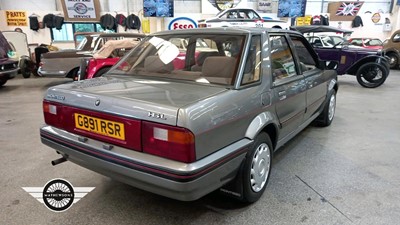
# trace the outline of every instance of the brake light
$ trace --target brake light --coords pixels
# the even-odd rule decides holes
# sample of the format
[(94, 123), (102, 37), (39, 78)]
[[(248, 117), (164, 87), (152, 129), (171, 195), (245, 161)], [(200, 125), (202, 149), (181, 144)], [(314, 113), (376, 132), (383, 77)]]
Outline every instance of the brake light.
[(61, 107), (59, 104), (47, 101), (48, 100), (44, 100), (43, 103), (43, 107), (44, 119), (46, 124), (60, 128), (62, 127), (63, 121), (63, 116), (61, 112), (60, 112), (62, 108)]
[(142, 136), (143, 152), (159, 156), (170, 159), (188, 163), (195, 161), (195, 151), (194, 142), (195, 142), (193, 133), (186, 129), (177, 127), (148, 122), (142, 122)]

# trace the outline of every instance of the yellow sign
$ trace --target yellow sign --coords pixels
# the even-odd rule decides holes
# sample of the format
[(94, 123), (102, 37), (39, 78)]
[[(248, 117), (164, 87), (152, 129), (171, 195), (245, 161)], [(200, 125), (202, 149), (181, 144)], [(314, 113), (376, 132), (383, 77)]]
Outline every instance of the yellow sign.
[(6, 15), (7, 26), (28, 26), (26, 11), (8, 10), (5, 11)]
[(311, 23), (311, 18), (313, 17), (309, 16), (306, 16), (302, 17), (297, 17), (296, 20), (296, 24), (297, 26), (310, 25)]

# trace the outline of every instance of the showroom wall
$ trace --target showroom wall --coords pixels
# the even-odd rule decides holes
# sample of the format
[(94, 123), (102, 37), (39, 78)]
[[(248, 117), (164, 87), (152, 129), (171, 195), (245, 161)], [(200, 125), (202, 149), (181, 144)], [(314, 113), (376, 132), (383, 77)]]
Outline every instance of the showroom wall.
[[(340, 27), (344, 29), (349, 29), (354, 31), (352, 37), (368, 36), (373, 37), (377, 37), (383, 40), (389, 37), (392, 32), (399, 28), (399, 8), (396, 4), (390, 14), (390, 0), (363, 0), (364, 4), (358, 14), (363, 19), (364, 26), (357, 28), (351, 28), (351, 21), (330, 21), (330, 26)], [(25, 10), (28, 16), (34, 14), (39, 15), (39, 21), (48, 13), (59, 14), (63, 13), (61, 4), (61, 0), (25, 0), (21, 1), (9, 0), (0, 0), (0, 26), (0, 30), (14, 30), (16, 26), (7, 26), (5, 19), (5, 10)], [(208, 10), (211, 8), (206, 8), (207, 4), (211, 4), (206, 0), (174, 0), (174, 6), (175, 18), (183, 16), (191, 18), (195, 21), (202, 18), (207, 18), (215, 15), (216, 9)], [(144, 19), (143, 14), (143, 0), (100, 0), (101, 14), (110, 13), (115, 15), (118, 12), (126, 15), (133, 13)], [(29, 43), (43, 43), (48, 44), (51, 42), (50, 31), (47, 27), (36, 32), (29, 29), (29, 27), (20, 27), (27, 35)], [(329, 3), (336, 1), (320, 0), (308, 0), (306, 4), (306, 15), (314, 15), (319, 14), (326, 15)], [(172, 18), (148, 18), (150, 25), (150, 32), (168, 29), (168, 25)], [(240, 0), (237, 6), (257, 8), (257, 0)], [(278, 0), (272, 0), (271, 12), (267, 15), (276, 15)], [(387, 17), (391, 21), (391, 30), (384, 30), (385, 25), (384, 22)], [(379, 13), (381, 20), (373, 23), (372, 19), (375, 13)], [(72, 43), (56, 43), (62, 48), (72, 47)], [(123, 28), (118, 30), (124, 32)], [(132, 30), (129, 32), (138, 32)]]

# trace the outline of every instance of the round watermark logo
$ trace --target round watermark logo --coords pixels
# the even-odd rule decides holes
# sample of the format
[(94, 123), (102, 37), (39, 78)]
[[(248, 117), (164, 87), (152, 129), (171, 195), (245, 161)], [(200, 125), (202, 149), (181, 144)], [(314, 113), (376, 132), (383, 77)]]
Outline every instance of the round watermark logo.
[(73, 187), (68, 181), (61, 179), (55, 179), (50, 181), (44, 186), (43, 193), (43, 200), (45, 205), (51, 210), (59, 212), (67, 210), (73, 203), (74, 202), (74, 198), (75, 196)]

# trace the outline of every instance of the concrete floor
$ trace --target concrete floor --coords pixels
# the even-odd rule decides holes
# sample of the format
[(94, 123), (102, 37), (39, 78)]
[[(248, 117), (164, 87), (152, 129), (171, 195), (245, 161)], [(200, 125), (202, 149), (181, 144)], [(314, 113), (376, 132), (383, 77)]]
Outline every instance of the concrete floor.
[[(19, 77), (10, 81), (0, 89), (0, 219), (0, 224), (162, 224), (289, 224), (321, 224), (325, 225), (338, 224), (399, 224), (400, 217), (400, 71), (392, 71), (384, 86), (374, 89), (368, 89), (361, 87), (353, 76), (340, 76), (336, 116), (331, 126), (327, 128), (309, 127), (283, 148), (274, 157), (271, 178), (263, 197), (253, 205), (244, 205), (214, 193), (194, 202), (180, 202), (149, 193), (115, 181), (68, 162), (52, 167), (50, 161), (59, 157), (53, 150), (41, 144), (39, 136), (39, 128), (43, 123), (41, 100), (46, 89), (51, 86), (70, 81), (65, 79), (37, 78), (24, 79)], [(50, 180), (56, 178), (65, 178), (76, 187), (95, 187), (95, 189), (64, 213), (53, 213), (22, 189), (22, 187), (42, 187)]]

